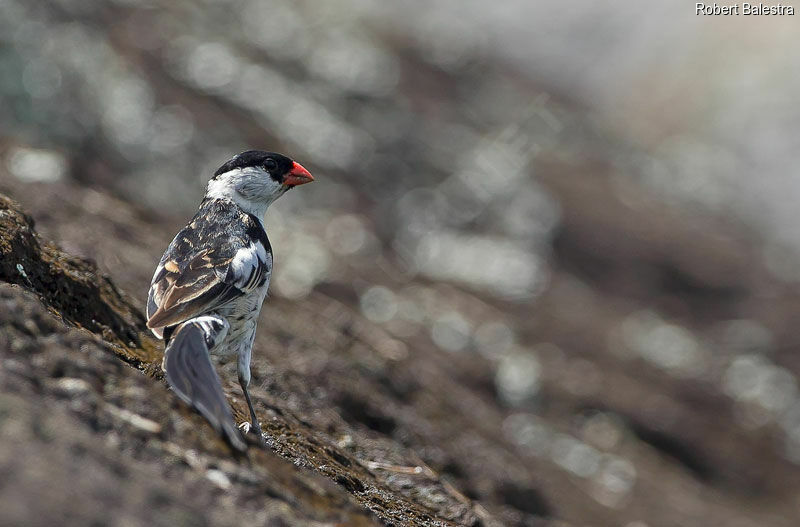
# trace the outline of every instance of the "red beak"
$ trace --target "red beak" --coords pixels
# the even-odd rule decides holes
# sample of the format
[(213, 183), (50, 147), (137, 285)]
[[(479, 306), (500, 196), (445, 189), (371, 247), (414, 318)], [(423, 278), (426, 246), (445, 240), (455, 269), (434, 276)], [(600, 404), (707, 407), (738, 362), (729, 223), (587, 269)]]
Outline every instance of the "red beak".
[(314, 180), (313, 176), (301, 165), (297, 162), (293, 162), (293, 166), (284, 179), (283, 185), (290, 186), (296, 186), (308, 183)]

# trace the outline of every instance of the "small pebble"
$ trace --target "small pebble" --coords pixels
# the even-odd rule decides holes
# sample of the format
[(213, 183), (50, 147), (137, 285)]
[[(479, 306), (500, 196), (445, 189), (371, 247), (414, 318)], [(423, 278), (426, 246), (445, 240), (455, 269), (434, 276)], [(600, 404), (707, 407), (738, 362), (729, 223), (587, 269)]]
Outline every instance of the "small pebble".
[(231, 486), (231, 482), (225, 473), (217, 469), (210, 469), (206, 472), (205, 477), (220, 488), (224, 490), (228, 490)]

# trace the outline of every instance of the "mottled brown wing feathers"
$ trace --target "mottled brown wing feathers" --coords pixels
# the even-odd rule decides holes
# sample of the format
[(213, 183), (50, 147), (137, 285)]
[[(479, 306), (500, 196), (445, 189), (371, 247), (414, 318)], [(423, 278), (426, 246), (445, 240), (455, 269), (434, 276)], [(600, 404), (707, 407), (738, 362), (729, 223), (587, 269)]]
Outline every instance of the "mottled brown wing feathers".
[(165, 327), (179, 323), (208, 310), (213, 309), (227, 302), (240, 293), (236, 288), (224, 282), (220, 277), (225, 277), (231, 258), (215, 260), (213, 250), (203, 250), (181, 266), (172, 260), (165, 262), (163, 269), (152, 285), (152, 300), (157, 308), (153, 313), (149, 313), (148, 327), (153, 328)]

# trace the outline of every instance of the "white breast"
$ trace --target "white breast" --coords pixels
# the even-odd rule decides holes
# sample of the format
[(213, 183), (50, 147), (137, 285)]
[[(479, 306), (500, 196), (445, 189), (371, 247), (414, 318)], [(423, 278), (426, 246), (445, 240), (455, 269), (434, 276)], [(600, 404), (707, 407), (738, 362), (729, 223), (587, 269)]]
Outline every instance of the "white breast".
[(253, 290), (217, 310), (218, 314), (224, 317), (231, 324), (223, 343), (216, 351), (222, 354), (231, 354), (240, 353), (241, 346), (249, 346), (256, 328), (262, 305), (267, 294), (271, 274), (268, 270), (264, 285)]

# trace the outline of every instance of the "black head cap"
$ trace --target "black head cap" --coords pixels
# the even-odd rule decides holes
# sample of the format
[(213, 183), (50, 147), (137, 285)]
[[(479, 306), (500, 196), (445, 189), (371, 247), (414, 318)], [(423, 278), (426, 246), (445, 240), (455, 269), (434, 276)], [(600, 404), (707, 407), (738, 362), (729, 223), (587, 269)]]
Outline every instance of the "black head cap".
[(221, 166), (214, 174), (214, 178), (224, 173), (237, 168), (255, 167), (259, 167), (265, 170), (273, 180), (281, 182), (292, 169), (294, 165), (294, 161), (287, 157), (277, 153), (255, 150), (251, 150), (240, 153)]

